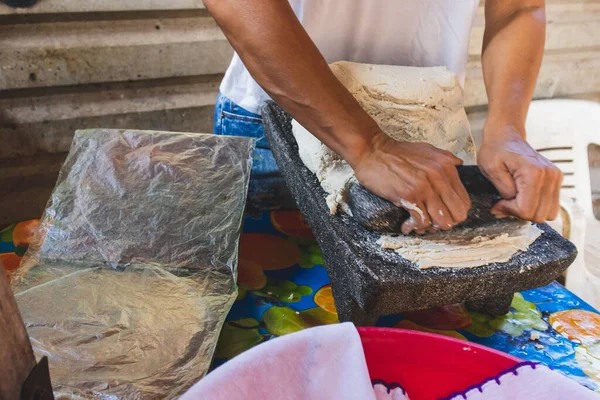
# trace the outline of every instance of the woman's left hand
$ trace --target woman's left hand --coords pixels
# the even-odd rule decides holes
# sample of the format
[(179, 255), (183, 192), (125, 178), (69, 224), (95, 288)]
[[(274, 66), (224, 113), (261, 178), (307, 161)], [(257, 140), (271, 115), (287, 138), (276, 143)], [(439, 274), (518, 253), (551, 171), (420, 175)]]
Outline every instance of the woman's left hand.
[(522, 219), (539, 223), (555, 219), (560, 211), (559, 197), (563, 174), (555, 165), (530, 146), (524, 138), (525, 134), (524, 129), (518, 129), (510, 125), (496, 127), (488, 126), (484, 129), (483, 142), (478, 154), (478, 163), (482, 173), (489, 178), (504, 198), (494, 206), (491, 212), (499, 218), (514, 216)]

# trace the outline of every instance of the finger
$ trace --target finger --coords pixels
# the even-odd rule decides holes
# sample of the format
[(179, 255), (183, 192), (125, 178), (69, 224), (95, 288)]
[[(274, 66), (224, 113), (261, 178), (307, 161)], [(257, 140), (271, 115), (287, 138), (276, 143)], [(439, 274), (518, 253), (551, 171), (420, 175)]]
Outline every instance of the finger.
[(503, 164), (501, 167), (498, 167), (491, 171), (483, 171), (484, 173), (490, 180), (498, 190), (502, 197), (507, 200), (516, 198), (517, 192), (517, 188), (513, 177), (508, 170)]
[(493, 214), (495, 218), (500, 219), (504, 219), (509, 217), (509, 215), (505, 214), (497, 209), (496, 210), (492, 209), (491, 213)]
[(491, 211), (492, 214), (497, 218), (506, 218), (512, 215), (518, 215), (519, 210), (516, 199), (510, 200), (501, 200), (495, 204)]
[(456, 181), (452, 180), (451, 182), (452, 188), (456, 194), (459, 198), (461, 203), (464, 205), (467, 211), (470, 210), (471, 206), (471, 201), (468, 193), (466, 189), (460, 180), (460, 178), (459, 177)]
[(435, 224), (440, 230), (449, 230), (458, 223), (452, 218), (451, 213), (446, 206), (440, 197), (434, 192), (426, 202), (427, 211), (432, 221), (432, 228)]
[(419, 235), (422, 235), (428, 232), (434, 231), (433, 225), (428, 226), (430, 227), (425, 227), (415, 221), (414, 217), (409, 217), (405, 222), (401, 228), (401, 232), (406, 235), (410, 234), (410, 233), (414, 232)]
[(518, 192), (516, 198), (511, 200), (501, 200), (494, 206), (491, 212), (498, 218), (501, 216), (514, 216), (529, 221), (533, 221), (535, 217), (535, 213), (537, 209), (537, 205), (540, 200), (541, 187), (539, 184), (535, 186), (530, 182), (522, 185), (523, 189)]
[(450, 185), (450, 190), (438, 192), (440, 195), (443, 201), (451, 212), (453, 220), (457, 224), (464, 222), (468, 216), (468, 212), (471, 207), (471, 202), (467, 192), (459, 177), (458, 172), (455, 167), (449, 166), (451, 167), (446, 167), (446, 172)]
[(554, 210), (559, 194), (560, 187), (559, 178), (559, 174), (552, 168), (545, 173), (546, 178), (541, 192), (539, 204), (533, 221), (537, 223), (543, 223), (548, 220), (556, 219), (556, 212)]
[(509, 217), (509, 213), (508, 215), (504, 210), (504, 208), (506, 204), (509, 200), (501, 200), (496, 203), (493, 206), (490, 211), (490, 213), (496, 217), (496, 218), (501, 219)]
[(533, 221), (535, 217), (538, 206), (541, 200), (540, 198), (544, 182), (544, 171), (538, 168), (529, 168), (516, 178), (517, 192), (516, 198), (510, 201), (500, 201), (493, 210), (502, 214), (515, 216), (524, 220)]
[(411, 215), (402, 225), (401, 228), (401, 232), (405, 235), (407, 235), (414, 231), (416, 226), (416, 222)]
[(436, 233), (440, 231), (440, 230), (439, 226), (434, 223), (433, 223), (431, 227), (428, 229), (427, 230), (428, 233)]
[[(408, 212), (412, 215), (402, 226), (400, 231), (404, 234), (408, 234), (414, 231), (418, 234), (424, 234), (432, 226), (431, 221), (426, 213), (424, 214), (425, 218), (423, 219), (420, 213), (411, 211)], [(425, 210), (425, 206), (422, 206), (421, 210)]]
[(556, 182), (554, 186), (554, 189), (551, 194), (552, 198), (552, 206), (550, 212), (548, 216), (548, 220), (554, 220), (557, 218), (561, 208), (560, 203), (560, 191), (561, 187), (564, 177), (563, 172), (556, 168), (557, 173)]
[[(429, 202), (434, 204), (427, 204), (428, 207), (434, 207), (434, 209), (428, 210), (433, 221), (437, 223), (441, 229), (449, 229), (465, 220), (470, 206), (470, 200), (460, 180), (456, 167), (449, 165), (445, 167), (437, 163), (431, 162), (427, 166), (427, 178), (431, 186), (434, 190), (435, 195), (428, 198)], [(464, 201), (455, 191), (454, 186), (462, 187), (462, 191), (464, 191)], [(442, 215), (438, 214), (442, 210)]]
[[(553, 201), (550, 193), (542, 193), (538, 207), (533, 218), (532, 217), (532, 222), (540, 223), (544, 223), (548, 219), (553, 205)], [(549, 188), (550, 192), (553, 188)]]
[(512, 215), (528, 221), (534, 221), (538, 207), (543, 202), (542, 195), (545, 179), (545, 173), (543, 169), (535, 168), (536, 169), (531, 168), (521, 173), (522, 174), (516, 178), (517, 190), (516, 202), (518, 209), (517, 213)]
[(431, 220), (428, 214), (427, 214), (425, 206), (422, 204), (418, 204), (410, 203), (406, 201), (402, 201), (401, 206), (406, 209), (409, 213), (411, 217), (404, 222), (401, 228), (401, 232), (404, 234), (408, 234), (415, 230), (419, 234), (423, 234), (427, 229), (431, 227)]

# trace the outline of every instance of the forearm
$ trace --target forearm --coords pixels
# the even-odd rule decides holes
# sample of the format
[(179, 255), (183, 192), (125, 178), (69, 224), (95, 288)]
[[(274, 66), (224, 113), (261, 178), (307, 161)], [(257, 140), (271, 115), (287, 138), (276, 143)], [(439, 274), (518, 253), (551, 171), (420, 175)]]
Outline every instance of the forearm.
[(379, 129), (377, 125), (332, 73), (325, 60), (296, 17), (287, 1), (277, 0), (205, 0), (205, 5), (217, 22), (253, 77), (272, 98), (313, 134), (348, 161), (352, 165), (357, 161), (371, 144)]
[(545, 38), (545, 19), (544, 0), (486, 0), (486, 29), (483, 48), (483, 62), (484, 76), (489, 103), (489, 113), (484, 128), (482, 144), (478, 154), (478, 164), (481, 170), (492, 182), (504, 198), (495, 204), (490, 212), (500, 218), (511, 216), (538, 223), (555, 219), (560, 209), (559, 196), (563, 176), (560, 170), (528, 144), (525, 137), (525, 124), (527, 113), (533, 94), (543, 55)]
[[(527, 113), (534, 91), (544, 51), (545, 33), (545, 17), (544, 0), (486, 0), (486, 21), (482, 57), (483, 70), (489, 105), (489, 110), (486, 127), (511, 126), (521, 134), (525, 134), (524, 126)], [(484, 135), (500, 133), (498, 129), (484, 129)]]

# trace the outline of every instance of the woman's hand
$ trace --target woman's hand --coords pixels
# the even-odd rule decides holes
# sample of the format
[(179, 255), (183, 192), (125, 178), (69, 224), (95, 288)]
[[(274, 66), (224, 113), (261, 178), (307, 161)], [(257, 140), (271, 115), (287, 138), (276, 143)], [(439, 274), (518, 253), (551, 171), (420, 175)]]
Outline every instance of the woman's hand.
[(360, 183), (374, 193), (407, 210), (411, 216), (402, 226), (402, 232), (406, 234), (412, 231), (422, 234), (428, 231), (448, 230), (464, 221), (470, 208), (469, 197), (459, 178), (456, 166), (463, 162), (451, 153), (425, 143), (398, 142), (382, 132), (378, 132), (373, 138), (371, 146), (363, 153), (358, 161), (351, 164)]
[(531, 147), (524, 138), (524, 129), (519, 130), (510, 125), (500, 126), (485, 126), (482, 146), (478, 154), (478, 163), (482, 171), (498, 189), (504, 199), (497, 203), (491, 211), (498, 217), (514, 216), (526, 220), (541, 223), (556, 218), (560, 209), (559, 196), (563, 175), (557, 167)]

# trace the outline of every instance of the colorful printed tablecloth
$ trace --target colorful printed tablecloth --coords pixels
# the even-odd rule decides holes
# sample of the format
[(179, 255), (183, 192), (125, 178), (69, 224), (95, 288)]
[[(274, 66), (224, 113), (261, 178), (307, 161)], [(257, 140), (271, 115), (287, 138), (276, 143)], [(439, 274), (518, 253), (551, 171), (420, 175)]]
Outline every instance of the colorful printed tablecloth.
[[(266, 340), (313, 326), (338, 322), (328, 277), (323, 265), (321, 252), (301, 214), (295, 211), (264, 212), (259, 218), (246, 217), (243, 234), (240, 243), (239, 278), (239, 294), (223, 328), (216, 351), (214, 368), (240, 353)], [(592, 390), (600, 390), (600, 314), (557, 282), (545, 287), (515, 294), (509, 315), (494, 318), (486, 315), (467, 311), (461, 304), (436, 309), (384, 317), (379, 320), (378, 326), (396, 327), (437, 333), (482, 344), (511, 354), (524, 360), (541, 362), (566, 375)], [(37, 225), (35, 220), (10, 226), (0, 231), (0, 261), (9, 272), (17, 267)]]
[[(240, 243), (239, 278), (240, 289), (238, 298), (229, 314), (217, 347), (215, 366), (266, 340), (312, 326), (338, 322), (329, 279), (324, 267), (321, 252), (301, 214), (296, 211), (273, 211), (258, 218), (246, 217), (243, 234)], [(541, 362), (594, 390), (600, 389), (600, 314), (557, 282), (545, 287), (515, 294), (509, 315), (495, 318), (466, 310), (461, 304), (431, 310), (384, 317), (378, 321), (378, 326), (405, 328), (442, 334), (482, 344), (511, 354), (524, 360)]]

